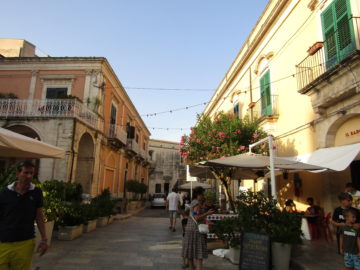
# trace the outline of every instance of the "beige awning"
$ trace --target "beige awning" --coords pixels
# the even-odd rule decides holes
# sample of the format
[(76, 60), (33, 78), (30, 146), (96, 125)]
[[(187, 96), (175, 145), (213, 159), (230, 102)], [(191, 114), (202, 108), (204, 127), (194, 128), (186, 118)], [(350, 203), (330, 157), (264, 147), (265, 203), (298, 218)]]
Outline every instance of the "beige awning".
[[(270, 165), (270, 156), (264, 156), (251, 153), (242, 154), (223, 158), (200, 162), (200, 164), (205, 166), (222, 167), (231, 167), (247, 169), (269, 169)], [(329, 167), (325, 167), (312, 164), (305, 163), (300, 160), (293, 159), (289, 158), (275, 157), (274, 160), (274, 169), (293, 170), (320, 170)]]
[(353, 144), (341, 146), (325, 148), (321, 148), (313, 152), (306, 154), (293, 157), (287, 157), (286, 159), (290, 160), (294, 162), (299, 162), (321, 167), (336, 171), (341, 171), (346, 169), (350, 164), (353, 160), (360, 159), (360, 143), (356, 143), (358, 144)]
[(28, 158), (64, 158), (65, 154), (65, 150), (37, 140), (33, 139), (0, 127), (0, 157), (5, 157)]

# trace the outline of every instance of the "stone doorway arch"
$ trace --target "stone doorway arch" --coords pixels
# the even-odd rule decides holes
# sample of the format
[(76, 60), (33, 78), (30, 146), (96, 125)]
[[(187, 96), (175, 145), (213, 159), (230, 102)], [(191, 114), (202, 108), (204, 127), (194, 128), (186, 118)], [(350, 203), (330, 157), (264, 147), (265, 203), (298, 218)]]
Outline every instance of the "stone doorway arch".
[(91, 194), (91, 187), (93, 175), (94, 153), (94, 142), (92, 136), (88, 133), (84, 133), (79, 142), (77, 160), (76, 172), (75, 177), (75, 182), (81, 184), (83, 188), (83, 193)]

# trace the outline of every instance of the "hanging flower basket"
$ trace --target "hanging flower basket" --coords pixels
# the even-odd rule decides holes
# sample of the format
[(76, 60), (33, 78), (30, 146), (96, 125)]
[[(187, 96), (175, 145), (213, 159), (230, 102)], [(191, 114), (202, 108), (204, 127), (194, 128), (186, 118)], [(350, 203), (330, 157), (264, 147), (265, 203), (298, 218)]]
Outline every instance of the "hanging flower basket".
[(324, 43), (322, 42), (315, 42), (307, 51), (309, 55), (313, 55), (319, 50), (322, 48)]

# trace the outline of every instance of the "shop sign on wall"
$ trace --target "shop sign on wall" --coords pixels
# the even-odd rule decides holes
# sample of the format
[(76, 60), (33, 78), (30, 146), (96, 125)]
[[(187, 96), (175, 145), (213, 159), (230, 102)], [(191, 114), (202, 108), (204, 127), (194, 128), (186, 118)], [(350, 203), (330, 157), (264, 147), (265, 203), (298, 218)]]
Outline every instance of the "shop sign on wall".
[(348, 137), (355, 135), (360, 133), (360, 129), (355, 129), (357, 130), (350, 131), (345, 133), (345, 136)]

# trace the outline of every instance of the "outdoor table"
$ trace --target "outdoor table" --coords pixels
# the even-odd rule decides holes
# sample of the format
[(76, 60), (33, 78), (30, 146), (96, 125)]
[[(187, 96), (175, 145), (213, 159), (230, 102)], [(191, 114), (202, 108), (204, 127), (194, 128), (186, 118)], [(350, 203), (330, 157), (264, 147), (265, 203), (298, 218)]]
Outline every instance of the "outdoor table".
[(211, 214), (213, 215), (208, 215), (207, 218), (207, 220), (211, 221), (215, 221), (222, 220), (224, 218), (237, 217), (237, 215), (235, 214)]
[(302, 217), (302, 220), (301, 229), (303, 233), (303, 236), (302, 237), (307, 240), (311, 240), (310, 230), (309, 229), (308, 222), (306, 217)]

